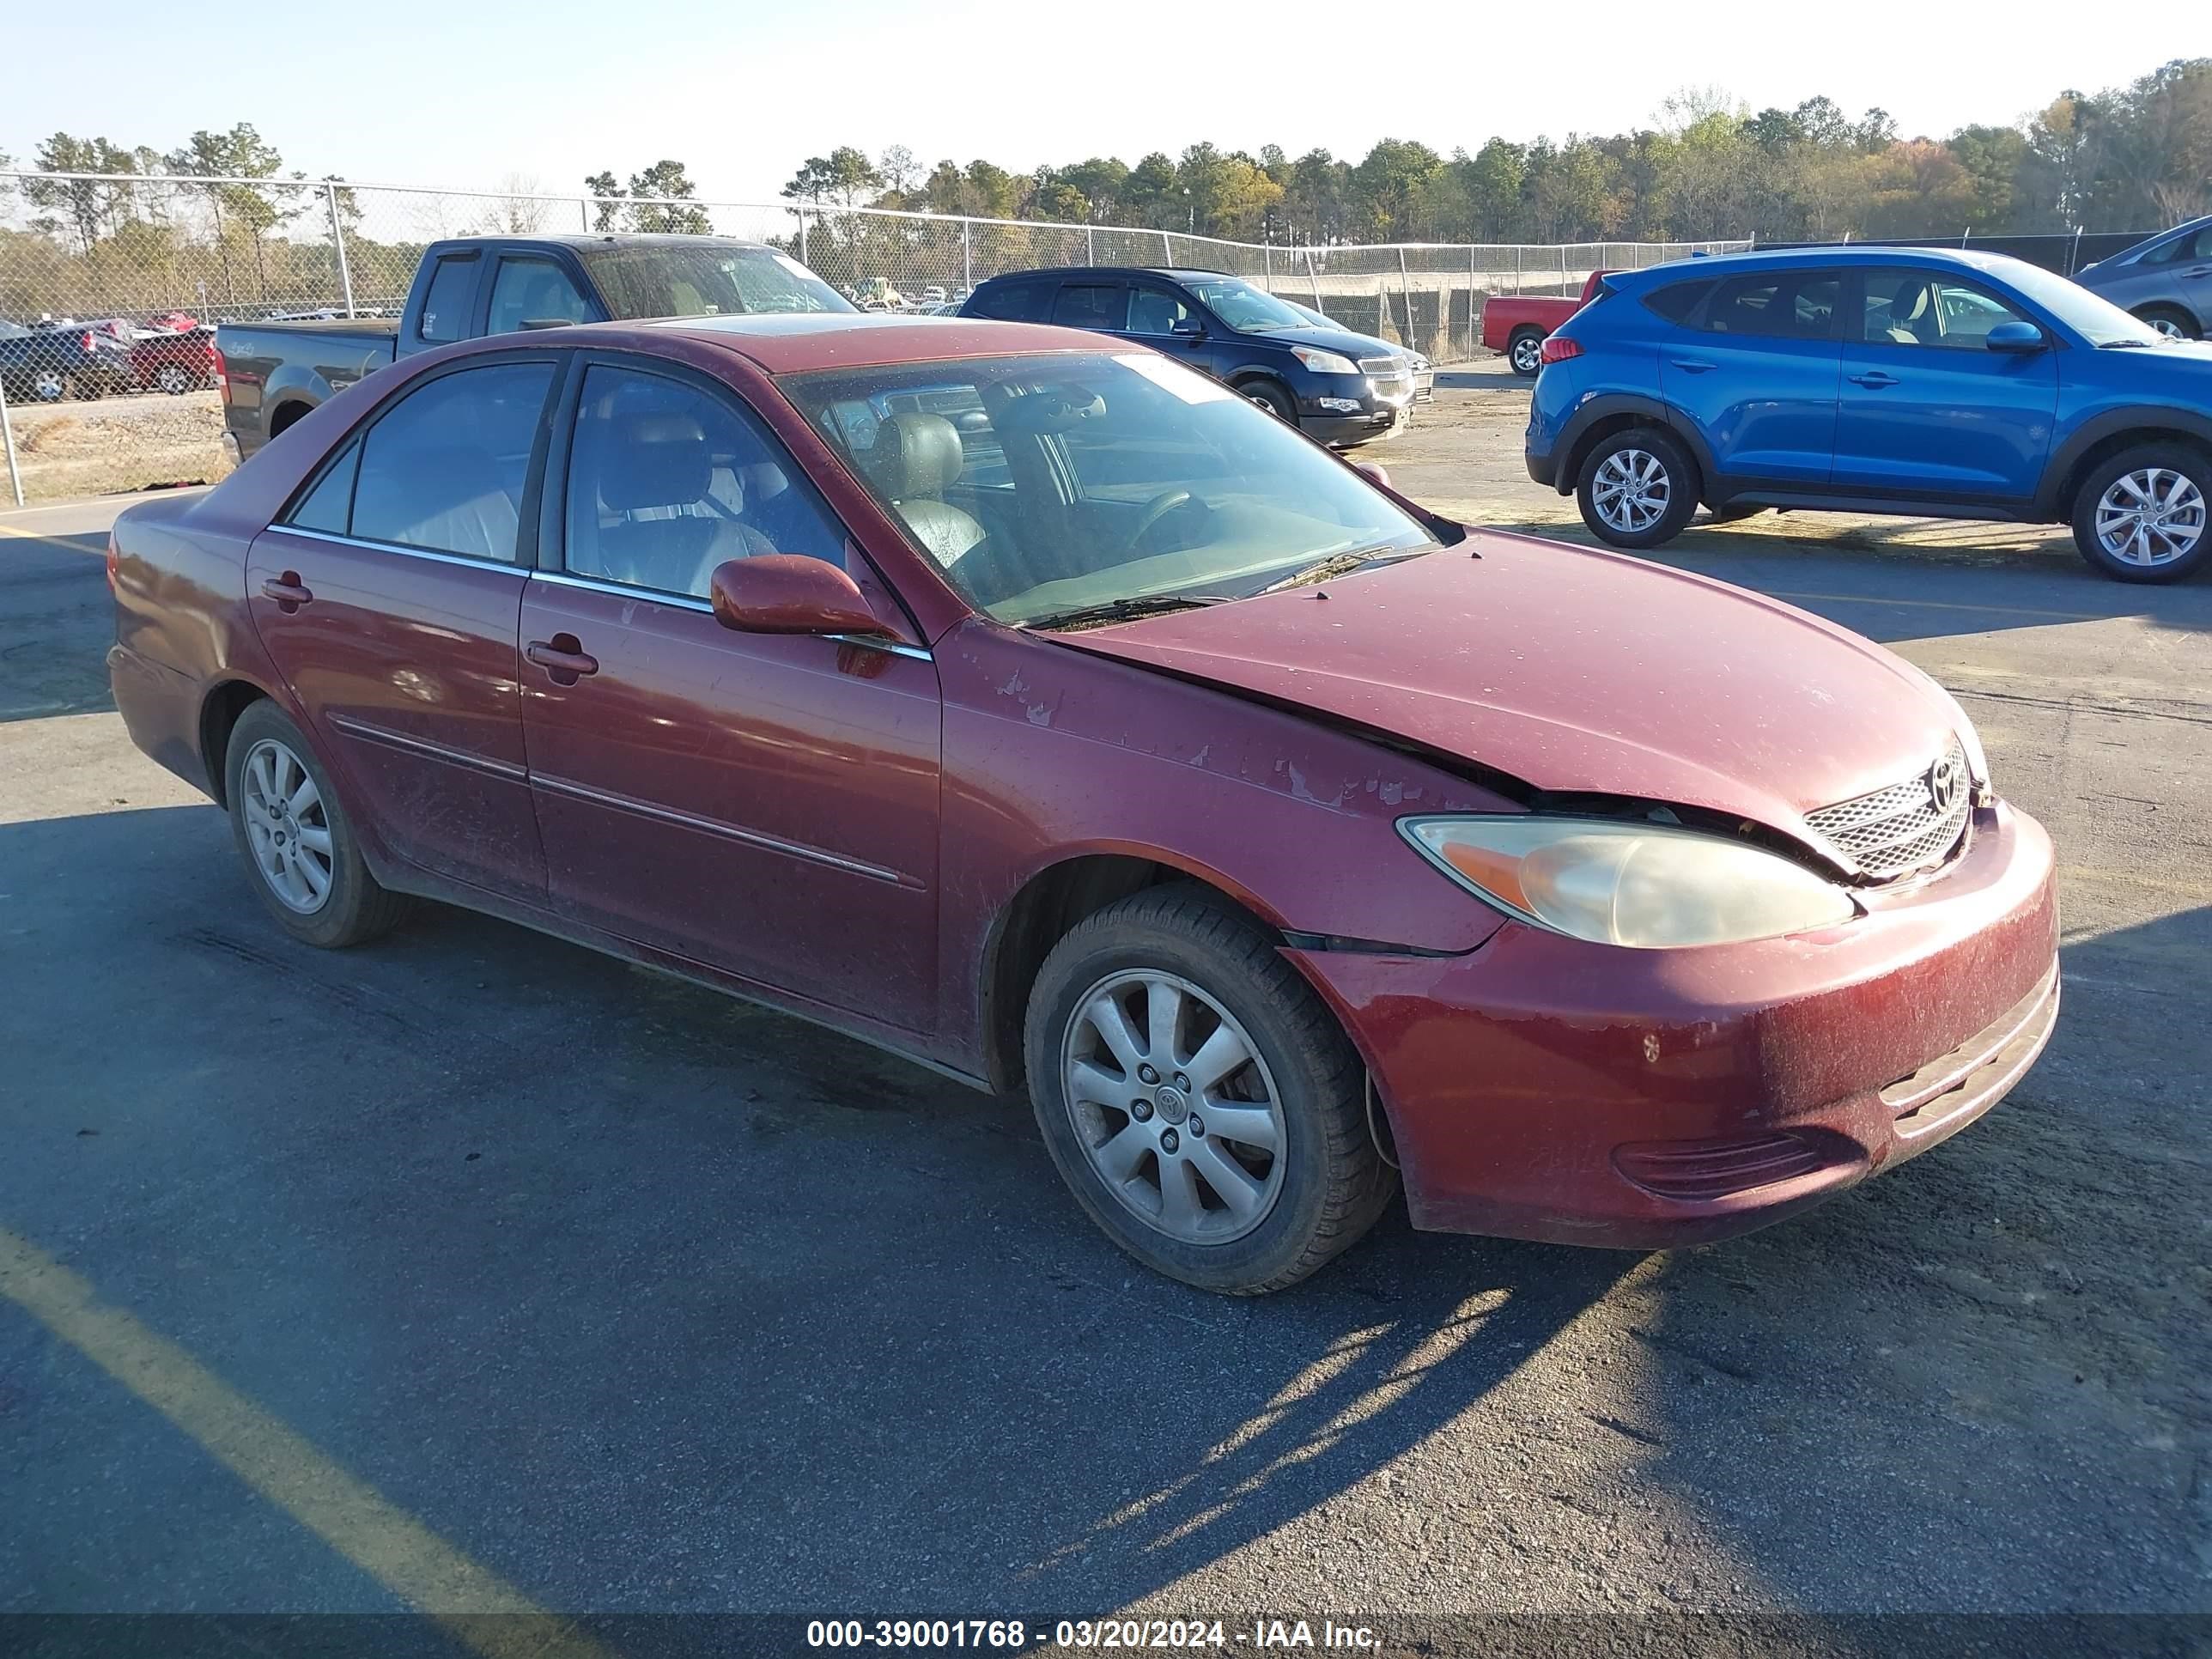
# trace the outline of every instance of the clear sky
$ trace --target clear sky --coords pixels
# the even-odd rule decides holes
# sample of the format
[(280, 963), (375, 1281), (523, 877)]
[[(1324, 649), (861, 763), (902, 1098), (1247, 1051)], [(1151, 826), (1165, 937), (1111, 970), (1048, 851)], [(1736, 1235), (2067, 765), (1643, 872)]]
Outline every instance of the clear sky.
[[(145, 0), (109, 0), (92, 16), (25, 0), (0, 37), (0, 148), (27, 165), (38, 140), (57, 130), (168, 149), (196, 129), (251, 120), (295, 167), (372, 181), (490, 186), (520, 173), (563, 192), (603, 167), (624, 175), (665, 155), (683, 161), (707, 199), (770, 199), (801, 160), (839, 143), (908, 146), (922, 162), (982, 156), (1016, 170), (1103, 153), (1127, 159), (1207, 139), (1230, 149), (1325, 147), (1355, 160), (1382, 136), (1419, 139), (1445, 153), (1500, 135), (1516, 140), (1650, 125), (1671, 91), (1714, 86), (1758, 108), (1826, 94), (1853, 116), (1878, 103), (1909, 137), (2021, 118), (2069, 86), (2089, 91), (2127, 81), (2172, 58), (2212, 52), (2212, 7), (2203, 0), (2126, 0), (2098, 25), (2075, 3), (1829, 8), (1774, 0), (1703, 0), (1668, 7), (1644, 0), (1392, 0), (1376, 5), (1276, 0), (1228, 6), (1060, 0), (400, 0), (367, 8), (295, 5), (194, 10)], [(46, 69), (19, 79), (8, 61)], [(61, 70), (82, 51), (87, 73)]]

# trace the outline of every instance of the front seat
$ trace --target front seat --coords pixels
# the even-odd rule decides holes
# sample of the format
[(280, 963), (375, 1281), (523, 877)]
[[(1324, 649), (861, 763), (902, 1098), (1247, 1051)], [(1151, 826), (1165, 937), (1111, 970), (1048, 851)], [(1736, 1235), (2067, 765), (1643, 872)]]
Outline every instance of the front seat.
[(941, 500), (941, 492), (961, 476), (966, 462), (958, 432), (948, 419), (934, 414), (909, 411), (892, 415), (880, 424), (872, 446), (860, 458), (863, 469), (919, 542), (942, 565), (949, 567), (987, 537), (986, 530), (974, 517)]
[(696, 420), (684, 415), (642, 414), (615, 417), (600, 467), (598, 495), (616, 521), (599, 526), (596, 549), (598, 573), (615, 581), (678, 593), (705, 596), (713, 570), (723, 562), (774, 551), (765, 537), (726, 514), (709, 500), (714, 464), (702, 428)]

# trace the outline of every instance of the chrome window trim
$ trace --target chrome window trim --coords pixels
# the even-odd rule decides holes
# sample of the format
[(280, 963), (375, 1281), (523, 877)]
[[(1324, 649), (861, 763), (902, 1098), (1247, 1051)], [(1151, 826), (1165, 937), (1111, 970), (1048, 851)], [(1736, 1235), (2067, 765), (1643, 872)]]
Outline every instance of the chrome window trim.
[(427, 561), (480, 569), (510, 572), (522, 577), (533, 574), (517, 560), (502, 561), (478, 556), (465, 555), (373, 540), (307, 528), (279, 521), (267, 526), (268, 530), (329, 544), (396, 554)]
[[(370, 540), (273, 522), (267, 529), (323, 543), (398, 555), (463, 568), (508, 572), (554, 585), (660, 604), (711, 616), (712, 604), (699, 598), (572, 575), (565, 572), (532, 569), (517, 563)], [(934, 662), (931, 650), (886, 637), (848, 634), (833, 634), (816, 636), (917, 660)]]
[[(690, 595), (683, 595), (554, 571), (539, 570), (531, 573), (534, 578), (556, 586), (631, 599), (640, 599), (710, 615), (714, 611), (711, 603)], [(866, 647), (917, 660), (934, 661), (931, 651), (886, 637), (845, 634), (816, 635), (841, 643)]]

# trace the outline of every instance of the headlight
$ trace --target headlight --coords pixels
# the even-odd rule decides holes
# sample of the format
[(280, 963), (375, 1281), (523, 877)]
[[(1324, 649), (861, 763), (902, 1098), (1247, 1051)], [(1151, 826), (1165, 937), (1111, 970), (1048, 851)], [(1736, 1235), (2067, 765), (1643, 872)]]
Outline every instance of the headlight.
[(1856, 916), (1858, 907), (1843, 889), (1771, 853), (1723, 837), (1656, 824), (1534, 816), (1439, 816), (1402, 819), (1398, 826), (1412, 844), (1451, 878), (1522, 921), (1588, 941), (1638, 948), (1664, 948), (1740, 942), (1836, 926)]
[(1292, 347), (1293, 356), (1308, 369), (1316, 374), (1352, 375), (1358, 374), (1361, 371), (1353, 361), (1340, 354), (1304, 347)]

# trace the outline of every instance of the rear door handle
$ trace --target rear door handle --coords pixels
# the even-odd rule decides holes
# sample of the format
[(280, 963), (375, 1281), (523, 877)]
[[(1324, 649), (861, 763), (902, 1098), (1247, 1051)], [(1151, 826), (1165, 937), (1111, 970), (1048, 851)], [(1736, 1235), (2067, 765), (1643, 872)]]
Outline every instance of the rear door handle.
[(1673, 367), (1688, 373), (1698, 374), (1711, 370), (1717, 366), (1710, 361), (1691, 359), (1671, 359)]
[(264, 579), (260, 587), (264, 596), (276, 602), (283, 612), (291, 614), (313, 599), (313, 592), (301, 583), (297, 573), (287, 569), (280, 576)]
[(599, 666), (597, 659), (583, 651), (577, 638), (569, 633), (558, 633), (549, 641), (531, 641), (525, 651), (529, 661), (546, 670), (550, 678), (559, 685), (574, 684), (579, 678), (597, 673)]
[(1897, 378), (1885, 372), (1877, 369), (1848, 377), (1852, 383), (1864, 387), (1878, 389), (1897, 384)]

